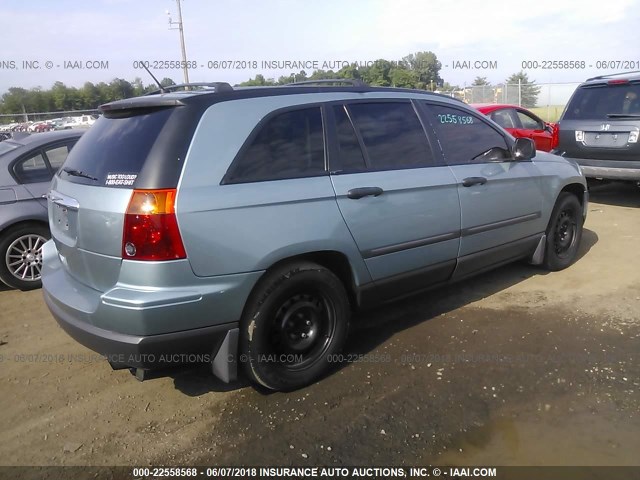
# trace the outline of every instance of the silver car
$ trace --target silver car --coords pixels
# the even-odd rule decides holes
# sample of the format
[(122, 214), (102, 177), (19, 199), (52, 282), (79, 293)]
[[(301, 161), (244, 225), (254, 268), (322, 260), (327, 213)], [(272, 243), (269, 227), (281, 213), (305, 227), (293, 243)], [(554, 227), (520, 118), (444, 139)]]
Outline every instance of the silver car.
[(66, 159), (69, 152), (84, 131), (69, 131), (32, 134), (14, 134), (16, 137), (0, 142), (0, 280), (8, 286), (24, 290), (40, 287), (42, 262), (41, 247), (50, 237), (48, 225), (46, 194), (52, 177)]
[(488, 118), (455, 99), (421, 91), (369, 87), (356, 82), (348, 86), (303, 85), (237, 89), (218, 82), (201, 91), (165, 92), (102, 105), (103, 117), (83, 136), (52, 183), (49, 195), (49, 220), (53, 238), (43, 246), (45, 302), (61, 326), (79, 342), (105, 355), (113, 368), (131, 368), (141, 380), (148, 369), (167, 364), (207, 361), (216, 375), (226, 382), (236, 378), (239, 364), (252, 381), (271, 389), (294, 390), (325, 375), (345, 342), (352, 313), (461, 279), (522, 258), (551, 270), (563, 269), (575, 261), (587, 208), (587, 184), (577, 164), (536, 150), (531, 139), (515, 139)]

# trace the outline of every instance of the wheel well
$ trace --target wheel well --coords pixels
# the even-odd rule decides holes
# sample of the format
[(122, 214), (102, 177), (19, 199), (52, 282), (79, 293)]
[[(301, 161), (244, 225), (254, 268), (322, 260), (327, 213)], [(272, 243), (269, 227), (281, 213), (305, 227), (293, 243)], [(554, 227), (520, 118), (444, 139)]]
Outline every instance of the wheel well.
[(317, 252), (311, 252), (283, 259), (277, 262), (267, 269), (267, 271), (271, 270), (284, 264), (299, 261), (308, 261), (319, 264), (333, 272), (340, 280), (343, 284), (347, 292), (351, 306), (355, 308), (357, 304), (357, 296), (354, 278), (348, 258), (342, 253), (335, 251), (319, 251)]
[(582, 184), (573, 183), (575, 184), (570, 184), (565, 186), (560, 192), (567, 192), (572, 194), (576, 196), (581, 205), (583, 205), (585, 188)]
[(0, 237), (8, 232), (15, 230), (28, 225), (34, 225), (49, 228), (48, 223), (43, 221), (35, 220), (24, 220), (5, 226), (0, 232)]

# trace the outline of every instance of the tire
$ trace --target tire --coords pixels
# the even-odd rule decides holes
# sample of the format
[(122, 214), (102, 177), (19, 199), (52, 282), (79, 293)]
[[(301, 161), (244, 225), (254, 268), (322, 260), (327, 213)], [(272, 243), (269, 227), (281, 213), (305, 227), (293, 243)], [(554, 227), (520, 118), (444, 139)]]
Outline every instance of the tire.
[(240, 336), (241, 361), (247, 374), (251, 380), (271, 390), (291, 391), (309, 384), (328, 371), (331, 363), (331, 356), (341, 351), (348, 333), (350, 310), (350, 304), (343, 284), (330, 270), (311, 262), (299, 262), (278, 267), (264, 276), (255, 288), (247, 302), (241, 323)]
[(9, 287), (22, 290), (29, 290), (41, 287), (42, 245), (51, 237), (48, 228), (43, 225), (32, 223), (9, 229), (0, 236), (0, 280)]
[(550, 271), (558, 271), (568, 267), (575, 261), (582, 235), (583, 225), (582, 207), (577, 197), (570, 193), (562, 192), (559, 196), (553, 209), (548, 227), (546, 233), (546, 246), (543, 266)]

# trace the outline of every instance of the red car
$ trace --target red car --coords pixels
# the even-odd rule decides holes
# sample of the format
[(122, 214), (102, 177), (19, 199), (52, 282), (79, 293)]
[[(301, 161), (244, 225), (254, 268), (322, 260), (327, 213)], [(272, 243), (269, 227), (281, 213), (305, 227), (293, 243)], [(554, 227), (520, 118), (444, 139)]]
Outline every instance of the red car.
[(515, 137), (521, 137), (530, 138), (535, 141), (536, 149), (544, 151), (549, 151), (556, 147), (558, 143), (558, 129), (557, 124), (545, 122), (534, 114), (526, 109), (515, 105), (501, 104), (472, 104), (470, 105), (480, 111), (506, 130)]

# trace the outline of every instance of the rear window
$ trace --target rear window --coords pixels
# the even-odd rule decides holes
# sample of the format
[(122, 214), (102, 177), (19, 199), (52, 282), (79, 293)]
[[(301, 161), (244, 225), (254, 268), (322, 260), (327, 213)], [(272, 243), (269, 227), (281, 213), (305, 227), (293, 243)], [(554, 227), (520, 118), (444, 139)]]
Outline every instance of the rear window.
[[(149, 113), (121, 118), (100, 118), (81, 138), (70, 153), (58, 175), (71, 182), (98, 186), (128, 188), (132, 187), (163, 127), (172, 113), (172, 109), (163, 109)], [(95, 180), (82, 176), (68, 174), (65, 170), (75, 171), (94, 178)]]
[(640, 84), (624, 84), (622, 85), (609, 85), (598, 87), (584, 87), (580, 88), (576, 91), (569, 104), (564, 115), (564, 119), (572, 120), (579, 119), (593, 119), (602, 120), (614, 118), (617, 115), (628, 115), (633, 116), (640, 115)]

